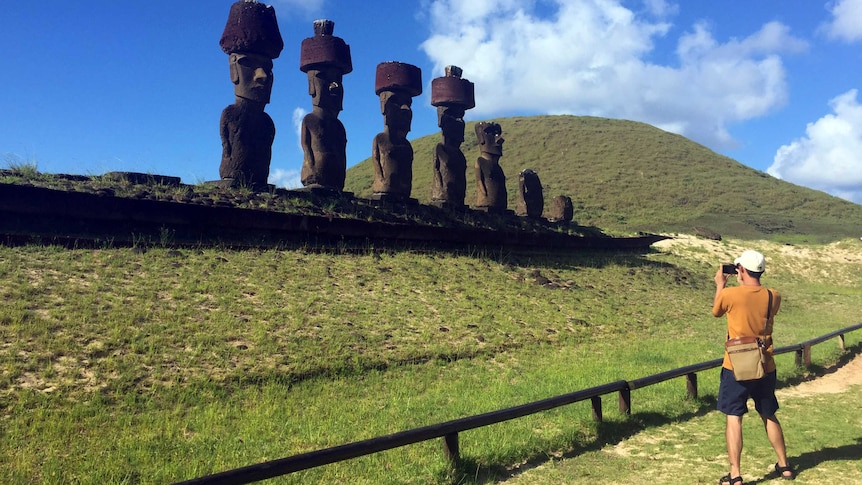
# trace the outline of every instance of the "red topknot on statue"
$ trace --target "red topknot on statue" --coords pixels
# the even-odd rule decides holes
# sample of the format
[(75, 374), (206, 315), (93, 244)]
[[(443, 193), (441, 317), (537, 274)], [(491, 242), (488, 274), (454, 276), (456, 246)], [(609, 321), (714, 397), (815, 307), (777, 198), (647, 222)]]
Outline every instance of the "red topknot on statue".
[(432, 92), (431, 97), (431, 105), (437, 107), (457, 107), (465, 110), (475, 108), (474, 83), (462, 78), (462, 69), (456, 66), (450, 66), (445, 67), (445, 76), (433, 79), (431, 85)]
[(242, 52), (260, 54), (272, 59), (278, 58), (284, 46), (276, 18), (275, 10), (272, 6), (249, 0), (241, 0), (231, 6), (227, 22), (220, 41), (221, 48), (227, 54)]
[(343, 75), (352, 72), (352, 63), (350, 47), (342, 38), (333, 35), (334, 29), (334, 21), (322, 19), (313, 22), (314, 36), (304, 39), (301, 44), (300, 61), (300, 70), (306, 73), (310, 70), (326, 67), (333, 67), (338, 69)]

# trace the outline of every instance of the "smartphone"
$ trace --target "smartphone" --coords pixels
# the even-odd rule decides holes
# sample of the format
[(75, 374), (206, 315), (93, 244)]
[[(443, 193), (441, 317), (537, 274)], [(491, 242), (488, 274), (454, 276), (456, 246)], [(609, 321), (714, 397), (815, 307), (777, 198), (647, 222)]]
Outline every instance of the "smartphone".
[(732, 264), (722, 264), (722, 273), (725, 274), (736, 274), (737, 272), (736, 265)]

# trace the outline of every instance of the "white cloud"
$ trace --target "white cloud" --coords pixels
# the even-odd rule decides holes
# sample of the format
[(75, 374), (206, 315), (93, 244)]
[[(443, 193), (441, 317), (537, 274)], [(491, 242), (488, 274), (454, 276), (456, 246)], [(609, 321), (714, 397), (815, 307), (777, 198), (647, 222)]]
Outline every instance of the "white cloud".
[(666, 0), (643, 0), (647, 11), (651, 14), (657, 16), (666, 16), (678, 13), (679, 9), (678, 5), (671, 3)]
[[(270, 171), (268, 182), (278, 187), (290, 189), (302, 187), (301, 178), (301, 171), (296, 169), (291, 169), (275, 168)], [(307, 112), (304, 108), (296, 107), (292, 113), (292, 121), (293, 131), (291, 132), (295, 145), (296, 152), (299, 154), (299, 160), (303, 160), (303, 152), (300, 140), (301, 123)]]
[(829, 5), (829, 9), (833, 19), (822, 27), (829, 37), (847, 42), (852, 42), (862, 40), (862, 0), (837, 0)]
[(302, 154), (303, 150), (300, 137), (301, 135), (301, 131), (302, 121), (308, 112), (302, 108), (297, 107), (293, 110), (292, 117), (292, 122), (294, 129), (294, 134), (296, 138), (296, 145), (300, 153)]
[[(507, 0), (499, 1), (433, 0), (426, 3), (433, 33), (421, 47), (435, 63), (435, 72), (442, 73), (444, 66), (452, 63), (464, 68), (464, 77), (476, 84), (476, 108), (467, 116), (488, 117), (502, 113), (590, 115), (643, 121), (678, 133), (717, 149), (735, 146), (727, 128), (731, 124), (762, 116), (781, 107), (787, 100), (786, 72), (779, 54), (804, 50), (808, 44), (792, 36), (786, 26), (773, 21), (748, 37), (720, 43), (705, 24), (696, 24), (678, 40), (676, 66), (662, 66), (646, 60), (654, 48), (653, 40), (666, 36), (672, 27), (663, 16), (652, 21), (639, 17), (616, 0), (549, 0), (544, 3), (555, 6), (551, 15), (540, 16), (532, 0)], [(650, 14), (674, 13), (673, 5), (658, 1), (646, 3)]]
[(779, 148), (767, 172), (773, 176), (806, 186), (821, 190), (857, 203), (862, 203), (862, 107), (857, 100), (857, 90), (853, 89), (831, 100), (829, 104), (834, 113), (824, 116), (815, 122), (807, 124), (805, 136)]
[(280, 188), (293, 189), (302, 187), (300, 171), (294, 169), (288, 170), (277, 168), (270, 172), (267, 182)]

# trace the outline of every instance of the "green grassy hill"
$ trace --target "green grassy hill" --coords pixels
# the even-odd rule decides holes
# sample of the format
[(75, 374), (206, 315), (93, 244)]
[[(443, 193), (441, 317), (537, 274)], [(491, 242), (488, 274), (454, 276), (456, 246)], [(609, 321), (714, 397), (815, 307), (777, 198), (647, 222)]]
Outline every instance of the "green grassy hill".
[[(825, 242), (858, 235), (862, 222), (862, 205), (854, 204), (821, 192), (782, 181), (723, 156), (685, 138), (639, 122), (579, 116), (506, 117), (497, 121), (503, 126), (505, 142), (501, 165), (506, 173), (510, 208), (514, 208), (519, 171), (528, 168), (537, 171), (543, 183), (547, 210), (553, 197), (566, 194), (573, 199), (577, 223), (616, 232), (691, 232), (694, 226), (705, 227), (725, 235), (743, 238)], [(434, 134), (411, 141), (415, 151), (413, 197), (427, 203), (429, 199), (433, 151), (442, 136)], [(346, 189), (360, 196), (369, 195), (374, 172), (368, 159), (348, 170)], [(474, 123), (468, 123), (462, 150), (467, 157), (468, 205), (475, 199), (475, 186), (472, 165), (479, 152), (473, 131)]]

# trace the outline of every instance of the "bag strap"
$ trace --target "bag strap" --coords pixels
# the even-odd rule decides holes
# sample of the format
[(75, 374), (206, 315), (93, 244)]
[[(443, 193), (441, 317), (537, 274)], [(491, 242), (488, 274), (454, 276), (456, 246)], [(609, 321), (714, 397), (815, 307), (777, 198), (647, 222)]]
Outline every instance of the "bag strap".
[(771, 291), (772, 290), (767, 289), (768, 297), (768, 304), (766, 318), (768, 322), (768, 320), (771, 314), (771, 309), (773, 301), (773, 295)]
[(766, 317), (764, 327), (764, 334), (763, 338), (766, 339), (768, 335), (771, 335), (771, 330), (769, 321), (771, 314), (771, 309), (773, 302), (773, 293), (767, 288), (768, 298), (768, 304)]

